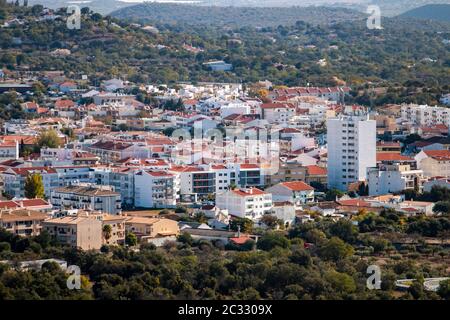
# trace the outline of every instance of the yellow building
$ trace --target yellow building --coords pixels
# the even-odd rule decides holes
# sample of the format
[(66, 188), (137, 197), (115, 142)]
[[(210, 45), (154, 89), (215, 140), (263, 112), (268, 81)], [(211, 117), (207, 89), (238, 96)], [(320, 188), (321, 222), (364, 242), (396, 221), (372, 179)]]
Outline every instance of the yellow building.
[(153, 238), (169, 236), (178, 235), (179, 231), (178, 223), (175, 221), (170, 219), (158, 218), (134, 217), (128, 217), (125, 223), (126, 231), (131, 232), (135, 234), (140, 238)]

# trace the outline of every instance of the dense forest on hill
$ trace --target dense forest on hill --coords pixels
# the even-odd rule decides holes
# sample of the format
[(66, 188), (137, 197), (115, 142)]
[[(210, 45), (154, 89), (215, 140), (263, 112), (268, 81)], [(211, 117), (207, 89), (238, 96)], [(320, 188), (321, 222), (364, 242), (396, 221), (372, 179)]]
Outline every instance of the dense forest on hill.
[[(25, 22), (4, 28), (0, 34), (0, 67), (12, 70), (62, 70), (75, 79), (79, 79), (85, 73), (94, 84), (97, 80), (118, 76), (139, 83), (173, 83), (179, 81), (215, 81), (248, 83), (267, 79), (278, 85), (334, 85), (341, 80), (354, 87), (362, 86), (360, 103), (368, 103), (369, 98), (363, 89), (378, 86), (387, 87), (389, 99), (381, 98), (380, 103), (410, 101), (436, 103), (438, 94), (448, 89), (450, 82), (450, 46), (443, 41), (450, 38), (450, 24), (427, 21), (423, 22), (388, 19), (383, 20), (383, 30), (368, 30), (364, 21), (345, 22), (328, 25), (314, 25), (299, 21), (295, 25), (260, 28), (245, 27), (229, 29), (181, 24), (154, 24), (158, 31), (145, 31), (138, 25), (91, 13), (84, 7), (81, 30), (70, 30), (66, 27), (64, 10), (56, 13), (63, 17), (52, 21), (38, 21), (42, 7), (22, 7), (2, 5), (0, 9), (0, 24), (17, 16)], [(223, 60), (233, 65), (233, 70), (228, 72), (212, 72), (202, 64), (212, 60)], [(66, 56), (55, 56), (50, 53), (59, 48), (68, 48), (71, 53)], [(185, 43), (199, 49), (196, 53), (184, 49)]]
[(145, 3), (139, 5), (123, 8), (111, 13), (113, 17), (145, 23), (156, 23), (201, 25), (205, 25), (229, 27), (243, 27), (247, 26), (260, 27), (266, 27), (282, 25), (294, 25), (298, 20), (313, 24), (328, 24), (345, 21), (350, 21), (363, 19), (365, 15), (359, 12), (353, 10), (340, 8), (316, 7), (234, 7), (205, 6), (170, 4)]

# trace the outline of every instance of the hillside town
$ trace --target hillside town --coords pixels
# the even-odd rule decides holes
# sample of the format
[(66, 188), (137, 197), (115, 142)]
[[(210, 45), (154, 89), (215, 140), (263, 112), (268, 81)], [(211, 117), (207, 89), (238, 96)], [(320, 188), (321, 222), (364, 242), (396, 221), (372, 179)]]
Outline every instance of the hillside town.
[[(3, 121), (0, 148), (1, 210), (0, 225), (19, 236), (39, 235), (44, 229), (65, 244), (84, 249), (99, 249), (106, 244), (125, 244), (126, 234), (134, 234), (140, 242), (150, 242), (160, 245), (186, 231), (196, 238), (217, 239), (239, 243), (248, 238), (258, 239), (258, 236), (231, 229), (232, 220), (249, 220), (255, 227), (264, 229), (274, 221), (283, 229), (322, 216), (350, 220), (361, 211), (380, 212), (388, 208), (410, 215), (439, 215), (433, 202), (417, 201), (410, 194), (430, 191), (435, 187), (450, 188), (450, 163), (449, 112), (447, 107), (409, 104), (391, 105), (373, 110), (362, 106), (345, 104), (351, 87), (280, 87), (264, 80), (246, 89), (240, 84), (215, 83), (181, 84), (174, 86), (139, 85), (118, 79), (104, 81), (97, 87), (83, 85), (83, 81), (66, 77), (62, 71), (48, 71), (30, 76), (19, 83), (14, 74), (6, 72), (0, 84), (3, 93), (16, 95), (26, 101), (20, 104), (25, 117)], [(33, 97), (36, 81), (43, 87), (39, 104)], [(40, 183), (30, 183), (30, 177), (36, 178)], [(105, 237), (105, 225), (112, 227)], [(142, 100), (142, 92), (151, 98)]]
[[(371, 24), (363, 12), (338, 7), (244, 8), (189, 3), (146, 3), (131, 5), (104, 16), (79, 1), (64, 9), (23, 0), (0, 0), (0, 300), (265, 300), (450, 300), (450, 84), (449, 25), (443, 22), (392, 17)], [(203, 20), (196, 16), (205, 9), (211, 14)]]

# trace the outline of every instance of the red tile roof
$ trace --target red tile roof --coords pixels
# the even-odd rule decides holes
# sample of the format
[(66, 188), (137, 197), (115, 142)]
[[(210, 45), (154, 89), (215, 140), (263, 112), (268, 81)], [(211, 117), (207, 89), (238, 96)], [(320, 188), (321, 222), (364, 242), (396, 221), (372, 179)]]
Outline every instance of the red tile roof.
[(58, 108), (69, 108), (74, 107), (75, 103), (71, 100), (59, 100), (55, 102), (55, 107)]
[(448, 150), (426, 150), (424, 151), (427, 156), (437, 160), (450, 160), (450, 151)]
[(168, 170), (178, 172), (197, 172), (204, 171), (202, 168), (193, 166), (173, 166)]
[(20, 168), (11, 168), (11, 170), (15, 173), (19, 175), (26, 176), (31, 173), (57, 173), (57, 172), (54, 168), (46, 167), (22, 167)]
[(376, 154), (376, 158), (378, 162), (387, 161), (413, 161), (414, 159), (410, 157), (404, 156), (398, 153), (393, 152), (391, 153), (385, 152), (381, 152)]
[(363, 200), (355, 199), (350, 199), (348, 200), (342, 200), (338, 201), (338, 204), (344, 206), (362, 207), (370, 207), (370, 203), (367, 202)]
[(240, 236), (242, 237), (237, 237), (229, 238), (229, 241), (235, 243), (233, 244), (241, 245), (246, 243), (247, 241), (252, 240), (250, 237), (244, 236)]
[(23, 140), (24, 145), (31, 145), (36, 144), (37, 140), (36, 136), (18, 135), (3, 135), (5, 136), (0, 136), (0, 138), (1, 140), (6, 142), (9, 141), (16, 141), (20, 144)]
[(44, 207), (51, 206), (48, 202), (42, 199), (23, 199), (25, 200), (4, 201), (0, 201), (0, 209), (6, 209), (23, 208), (40, 207)]
[(279, 183), (283, 186), (293, 191), (309, 191), (314, 190), (314, 188), (307, 184), (301, 181), (292, 181), (288, 182), (285, 182)]
[(293, 108), (295, 107), (291, 104), (283, 103), (263, 103), (265, 104), (261, 104), (261, 108), (264, 109), (268, 109), (285, 108)]
[(16, 208), (18, 207), (17, 203), (16, 203), (13, 201), (0, 201), (0, 209), (5, 209)]
[(148, 171), (146, 172), (152, 176), (157, 177), (169, 177), (173, 176), (172, 174), (162, 171)]
[(258, 165), (254, 164), (240, 164), (240, 169), (259, 169), (260, 167)]
[(251, 188), (247, 190), (237, 189), (231, 190), (236, 194), (242, 196), (247, 196), (262, 195), (266, 194), (265, 192), (257, 188)]
[(327, 175), (327, 169), (322, 167), (320, 167), (316, 165), (309, 165), (311, 166), (306, 166), (308, 175)]

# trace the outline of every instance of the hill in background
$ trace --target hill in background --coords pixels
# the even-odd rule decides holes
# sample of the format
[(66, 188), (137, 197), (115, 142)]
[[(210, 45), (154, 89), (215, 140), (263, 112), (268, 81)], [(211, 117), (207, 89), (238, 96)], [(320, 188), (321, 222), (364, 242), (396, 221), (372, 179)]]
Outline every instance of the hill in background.
[(410, 18), (423, 19), (450, 22), (450, 4), (435, 4), (431, 5), (427, 5), (417, 8), (411, 10), (404, 13), (399, 16), (405, 18)]
[[(170, 0), (173, 1), (180, 1), (185, 3), (191, 1), (200, 6), (219, 6), (226, 7), (230, 6), (237, 7), (286, 7), (299, 6), (303, 7), (312, 6), (321, 6), (346, 8), (365, 13), (367, 8), (368, 4), (380, 5), (382, 16), (391, 17), (399, 15), (409, 10), (429, 4), (444, 3), (450, 3), (450, 0)], [(138, 2), (142, 2), (145, 0), (85, 0), (81, 1), (59, 0), (29, 0), (29, 5), (41, 4), (47, 7), (55, 9), (57, 8), (66, 7), (70, 4), (77, 4), (81, 7), (87, 6), (92, 10), (103, 15), (109, 14), (114, 11), (127, 7), (136, 5)], [(163, 2), (168, 0), (151, 0), (154, 1), (159, 1)]]
[(200, 25), (207, 25), (237, 27), (249, 26), (256, 27), (265, 27), (283, 25), (293, 25), (300, 20), (312, 24), (331, 24), (344, 21), (353, 21), (365, 18), (364, 14), (353, 10), (341, 8), (313, 7), (225, 7), (170, 4), (146, 3), (124, 8), (113, 12), (112, 11), (111, 16), (122, 19), (136, 21), (146, 23), (158, 23)]

